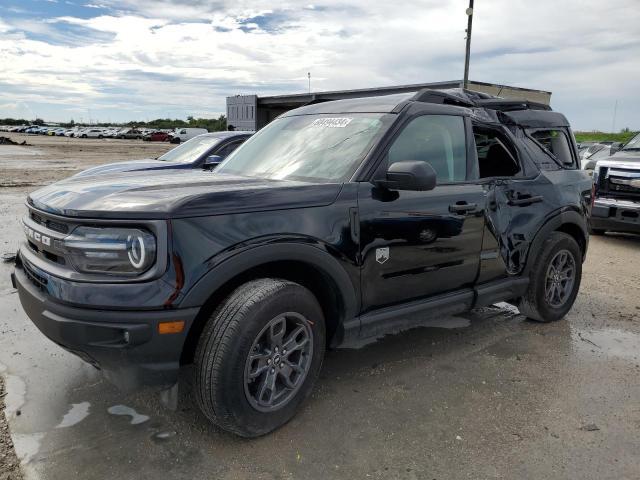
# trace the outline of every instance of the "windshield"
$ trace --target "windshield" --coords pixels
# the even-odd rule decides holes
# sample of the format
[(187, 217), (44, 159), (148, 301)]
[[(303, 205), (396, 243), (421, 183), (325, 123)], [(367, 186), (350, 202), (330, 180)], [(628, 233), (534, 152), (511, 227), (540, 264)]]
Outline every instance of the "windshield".
[(197, 136), (181, 144), (158, 158), (157, 160), (180, 163), (192, 163), (202, 156), (207, 150), (219, 143), (221, 139), (217, 137), (201, 135), (203, 136)]
[(639, 133), (628, 142), (623, 148), (623, 150), (640, 150), (640, 133)]
[(388, 127), (394, 119), (394, 115), (375, 113), (351, 113), (347, 114), (315, 115), (294, 116), (277, 119), (252, 137), (234, 152), (215, 172), (281, 180), (285, 179), (314, 182), (339, 182), (347, 180), (355, 171), (375, 141)]

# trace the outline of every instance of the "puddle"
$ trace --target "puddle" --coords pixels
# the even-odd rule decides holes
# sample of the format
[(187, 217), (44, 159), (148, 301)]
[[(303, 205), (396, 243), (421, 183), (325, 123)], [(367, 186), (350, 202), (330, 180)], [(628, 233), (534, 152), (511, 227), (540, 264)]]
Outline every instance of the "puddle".
[(584, 351), (600, 353), (610, 356), (624, 358), (636, 359), (640, 358), (640, 335), (631, 332), (615, 329), (607, 329), (595, 331), (575, 331), (571, 334), (575, 346), (578, 351)]
[(65, 414), (62, 420), (55, 428), (66, 428), (70, 427), (79, 423), (86, 418), (89, 414), (90, 406), (90, 402), (82, 402), (77, 404), (72, 404), (70, 409), (67, 414)]
[(109, 407), (107, 411), (112, 415), (125, 416), (130, 416), (131, 418), (130, 424), (135, 425), (143, 423), (149, 420), (150, 417), (145, 415), (140, 414), (133, 408), (122, 405), (114, 405), (116, 406)]
[(16, 455), (22, 464), (29, 463), (38, 452), (43, 438), (46, 434), (42, 433), (23, 434), (21, 433), (12, 433), (11, 437), (14, 444)]

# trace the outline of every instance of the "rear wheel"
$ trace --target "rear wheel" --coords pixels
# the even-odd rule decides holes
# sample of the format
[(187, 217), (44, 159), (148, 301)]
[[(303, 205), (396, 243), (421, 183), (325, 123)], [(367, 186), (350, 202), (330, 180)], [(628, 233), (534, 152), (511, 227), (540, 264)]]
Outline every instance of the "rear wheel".
[(573, 305), (580, 286), (582, 267), (582, 253), (575, 239), (569, 235), (559, 232), (553, 232), (546, 240), (542, 247), (541, 252), (536, 259), (530, 275), (530, 282), (528, 290), (518, 305), (521, 312), (533, 320), (544, 322), (554, 321), (563, 318)]
[(198, 404), (209, 420), (224, 429), (245, 437), (256, 437), (267, 433), (283, 425), (292, 418), (305, 398), (310, 394), (321, 367), (325, 346), (325, 327), (322, 309), (313, 294), (299, 284), (279, 279), (259, 279), (241, 286), (224, 301), (208, 321), (199, 340), (195, 357), (196, 368), (195, 391)]

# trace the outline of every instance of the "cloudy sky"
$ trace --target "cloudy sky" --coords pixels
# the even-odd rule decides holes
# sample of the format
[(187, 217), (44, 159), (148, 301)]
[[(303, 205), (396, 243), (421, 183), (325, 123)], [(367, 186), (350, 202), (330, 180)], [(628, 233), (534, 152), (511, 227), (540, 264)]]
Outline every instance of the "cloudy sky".
[[(303, 1), (217, 0), (0, 0), (0, 117), (41, 117), (51, 121), (129, 121), (161, 117), (184, 118), (188, 115), (214, 117), (225, 111), (225, 96), (236, 94), (272, 95), (307, 91), (307, 71), (311, 71), (313, 90), (358, 88), (461, 79), (463, 71), (467, 0), (416, 0), (410, 1), (330, 0), (307, 3)], [(576, 129), (612, 130), (614, 105), (618, 101), (615, 128), (640, 129), (640, 5), (638, 0), (476, 0), (470, 77), (475, 80), (553, 91), (552, 106), (567, 115)]]

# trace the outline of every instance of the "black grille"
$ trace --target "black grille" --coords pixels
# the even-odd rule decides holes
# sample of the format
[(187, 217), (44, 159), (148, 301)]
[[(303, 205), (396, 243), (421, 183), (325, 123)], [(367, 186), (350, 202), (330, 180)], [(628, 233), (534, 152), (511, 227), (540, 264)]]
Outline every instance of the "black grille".
[(35, 222), (52, 230), (56, 231), (60, 233), (68, 233), (69, 229), (69, 226), (61, 222), (56, 221), (45, 217), (39, 214), (32, 211), (30, 214), (30, 218)]
[(37, 273), (29, 266), (27, 262), (23, 262), (23, 267), (25, 271), (27, 277), (35, 286), (44, 291), (46, 288), (48, 282), (46, 278), (42, 276)]
[(614, 183), (611, 178), (609, 178), (607, 188), (610, 193), (615, 196), (636, 197), (640, 197), (640, 189), (636, 187), (629, 185), (617, 183)]

